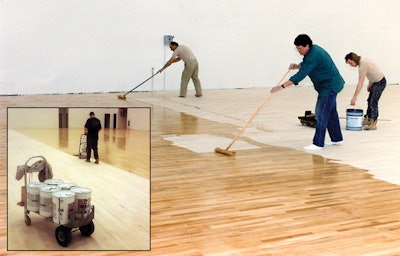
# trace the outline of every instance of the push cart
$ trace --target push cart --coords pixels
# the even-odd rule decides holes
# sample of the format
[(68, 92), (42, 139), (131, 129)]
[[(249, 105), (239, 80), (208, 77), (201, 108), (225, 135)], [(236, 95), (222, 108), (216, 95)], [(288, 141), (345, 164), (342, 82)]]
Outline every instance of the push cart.
[[(59, 245), (66, 247), (72, 240), (72, 233), (79, 230), (82, 235), (88, 237), (93, 233), (95, 228), (93, 223), (95, 208), (93, 204), (84, 208), (74, 207), (72, 215), (68, 215), (68, 222), (57, 227), (55, 231), (55, 237)], [(44, 162), (47, 163), (46, 159), (42, 156), (35, 156), (28, 159), (23, 167), (25, 186), (25, 190), (24, 190), (26, 201), (23, 205), (24, 205), (24, 219), (27, 226), (31, 226), (31, 220), (29, 216), (30, 212), (33, 212), (39, 214), (39, 212), (29, 210), (28, 207), (29, 202), (36, 201), (36, 202), (40, 201), (38, 196), (33, 196), (28, 194), (28, 184), (32, 183), (33, 177), (33, 172), (38, 171), (30, 168), (37, 163), (37, 162), (31, 166), (27, 165), (31, 160), (37, 158), (41, 158), (40, 162)], [(47, 220), (57, 224), (52, 217), (43, 217)], [(46, 173), (43, 177), (52, 177), (47, 173), (49, 169), (45, 169)], [(63, 209), (57, 209), (56, 212), (61, 210)]]
[(83, 134), (80, 136), (79, 153), (79, 158), (82, 159), (86, 159), (86, 155), (88, 154), (86, 154), (87, 142), (87, 135)]

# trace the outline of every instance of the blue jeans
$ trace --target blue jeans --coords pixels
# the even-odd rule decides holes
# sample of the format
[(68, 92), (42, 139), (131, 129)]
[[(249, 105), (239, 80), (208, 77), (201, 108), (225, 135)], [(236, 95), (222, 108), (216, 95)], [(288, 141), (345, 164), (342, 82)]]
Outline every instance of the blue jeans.
[(319, 95), (317, 100), (315, 112), (316, 114), (316, 128), (313, 140), (313, 144), (322, 148), (324, 145), (326, 131), (327, 129), (330, 136), (332, 142), (338, 142), (343, 140), (338, 113), (336, 107), (336, 99), (337, 93), (330, 91), (328, 95), (321, 96)]
[(384, 76), (383, 79), (380, 81), (372, 84), (367, 102), (368, 102), (367, 115), (370, 119), (377, 120), (379, 114), (378, 109), (378, 103), (382, 93), (386, 86), (386, 80)]

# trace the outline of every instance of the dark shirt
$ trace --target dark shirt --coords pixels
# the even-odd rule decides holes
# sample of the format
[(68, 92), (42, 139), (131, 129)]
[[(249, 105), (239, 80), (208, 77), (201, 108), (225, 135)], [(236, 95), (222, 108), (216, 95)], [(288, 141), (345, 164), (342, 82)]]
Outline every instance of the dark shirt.
[(99, 129), (100, 131), (102, 127), (101, 126), (100, 120), (95, 117), (90, 117), (92, 118), (87, 119), (85, 126), (85, 129), (86, 127), (88, 131), (87, 133), (87, 137), (89, 138), (98, 140), (98, 135)]
[(329, 93), (329, 91), (333, 91), (338, 94), (343, 88), (345, 82), (338, 70), (336, 66), (328, 53), (324, 49), (317, 45), (312, 45), (309, 51), (303, 58), (303, 60), (300, 64), (301, 66), (298, 72), (289, 79), (291, 81), (296, 85), (308, 75), (313, 83), (316, 91), (321, 95), (325, 95)]

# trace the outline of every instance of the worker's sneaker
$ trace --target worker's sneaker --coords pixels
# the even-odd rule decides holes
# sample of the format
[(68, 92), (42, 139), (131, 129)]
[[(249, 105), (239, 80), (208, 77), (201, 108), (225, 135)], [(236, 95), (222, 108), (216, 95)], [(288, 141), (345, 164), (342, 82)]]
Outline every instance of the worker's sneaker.
[(313, 144), (311, 144), (311, 145), (303, 147), (305, 150), (318, 150), (323, 148), (324, 147), (320, 147)]
[(90, 162), (90, 160), (88, 159), (86, 159), (86, 162)]
[(343, 139), (342, 141), (332, 142), (334, 141), (325, 142), (325, 145), (338, 145), (343, 143)]
[(364, 127), (365, 130), (376, 130), (377, 128), (376, 123), (377, 125), (377, 120), (369, 119), (369, 124)]
[(96, 159), (95, 164), (99, 164), (99, 159)]

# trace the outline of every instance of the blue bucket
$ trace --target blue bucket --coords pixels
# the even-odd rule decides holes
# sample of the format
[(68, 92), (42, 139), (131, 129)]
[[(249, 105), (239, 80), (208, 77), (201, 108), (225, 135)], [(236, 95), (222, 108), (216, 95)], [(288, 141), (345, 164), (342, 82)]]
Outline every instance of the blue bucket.
[(363, 114), (363, 110), (361, 109), (347, 109), (346, 114), (346, 130), (358, 131), (362, 130), (362, 124)]

